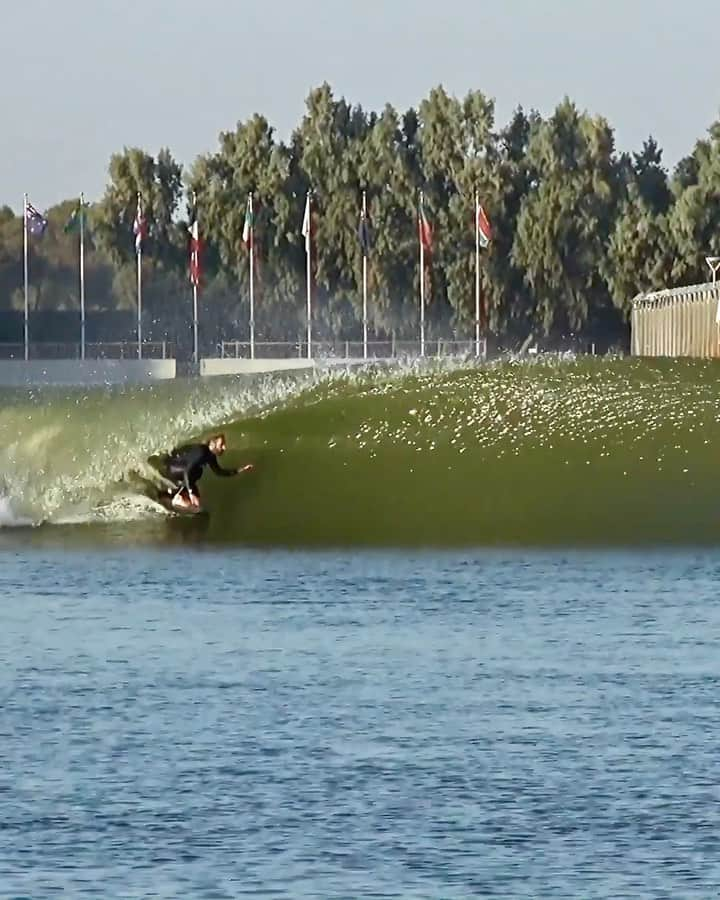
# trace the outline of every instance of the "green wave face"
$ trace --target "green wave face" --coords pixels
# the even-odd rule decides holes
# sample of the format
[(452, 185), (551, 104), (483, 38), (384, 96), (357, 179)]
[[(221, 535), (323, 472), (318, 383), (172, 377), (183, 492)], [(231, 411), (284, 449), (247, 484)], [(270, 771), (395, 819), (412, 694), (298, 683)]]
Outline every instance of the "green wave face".
[[(141, 534), (149, 539), (293, 546), (629, 546), (655, 544), (714, 544), (720, 535), (720, 439), (719, 364), (707, 362), (592, 361), (506, 363), (487, 367), (332, 378), (311, 384), (289, 380), (187, 382), (140, 391), (17, 399), (3, 409), (0, 427), (14, 416), (18, 439), (3, 446), (12, 502), (58, 522), (69, 505), (87, 503), (78, 518), (97, 534), (103, 514), (129, 542)], [(133, 502), (133, 476), (151, 453), (222, 426), (230, 447), (224, 464), (256, 463), (254, 473), (224, 480), (207, 471), (200, 485), (210, 517), (202, 522), (163, 518), (149, 501), (139, 507), (153, 522), (122, 522)]]
[(229, 429), (231, 444), (243, 446), (242, 459), (257, 462), (257, 473), (243, 481), (221, 482), (207, 478), (203, 487), (212, 511), (209, 533), (214, 539), (273, 544), (412, 546), (525, 545), (631, 545), (655, 543), (713, 543), (720, 533), (718, 366), (704, 363), (651, 364), (632, 361), (603, 362), (519, 364), (321, 387), (269, 415), (245, 420)]

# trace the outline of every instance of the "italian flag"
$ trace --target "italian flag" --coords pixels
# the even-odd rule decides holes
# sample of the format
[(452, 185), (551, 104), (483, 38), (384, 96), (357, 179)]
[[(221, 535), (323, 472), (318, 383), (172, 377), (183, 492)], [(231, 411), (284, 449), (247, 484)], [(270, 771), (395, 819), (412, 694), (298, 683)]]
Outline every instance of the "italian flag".
[(190, 235), (189, 268), (190, 281), (195, 287), (199, 286), (200, 278), (200, 245), (199, 226), (196, 214), (188, 230)]

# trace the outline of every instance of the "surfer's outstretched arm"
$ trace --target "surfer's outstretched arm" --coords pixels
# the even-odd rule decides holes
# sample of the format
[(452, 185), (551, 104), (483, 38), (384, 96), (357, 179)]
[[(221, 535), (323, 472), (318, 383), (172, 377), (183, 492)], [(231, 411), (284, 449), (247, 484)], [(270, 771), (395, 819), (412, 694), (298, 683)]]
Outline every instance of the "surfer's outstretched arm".
[(222, 477), (231, 477), (239, 474), (243, 472), (251, 470), (253, 466), (249, 464), (239, 468), (227, 469), (221, 467), (214, 456), (209, 461), (210, 467), (214, 473)]

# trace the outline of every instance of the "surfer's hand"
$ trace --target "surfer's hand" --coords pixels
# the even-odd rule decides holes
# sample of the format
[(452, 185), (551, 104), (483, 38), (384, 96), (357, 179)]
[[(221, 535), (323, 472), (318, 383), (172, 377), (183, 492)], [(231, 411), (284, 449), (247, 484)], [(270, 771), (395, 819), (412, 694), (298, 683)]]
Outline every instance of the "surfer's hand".
[(241, 473), (250, 471), (255, 467), (251, 464), (246, 464), (246, 465), (236, 470), (236, 474), (241, 474)]

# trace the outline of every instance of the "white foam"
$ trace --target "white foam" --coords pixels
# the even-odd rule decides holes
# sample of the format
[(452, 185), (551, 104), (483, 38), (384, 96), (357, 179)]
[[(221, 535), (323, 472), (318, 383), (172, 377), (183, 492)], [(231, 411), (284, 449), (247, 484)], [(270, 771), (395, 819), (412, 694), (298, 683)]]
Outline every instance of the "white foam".
[(0, 495), (0, 528), (27, 527), (34, 524), (32, 520), (26, 517), (18, 516), (14, 511), (8, 498), (4, 496)]
[[(251, 381), (240, 379), (157, 386), (147, 389), (106, 394), (94, 391), (64, 395), (51, 392), (47, 403), (37, 402), (11, 405), (0, 413), (3, 434), (13, 434), (13, 441), (0, 446), (0, 470), (9, 473), (8, 490), (0, 493), (0, 526), (26, 526), (43, 522), (62, 524), (135, 519), (167, 514), (148, 498), (128, 490), (127, 477), (133, 473), (151, 481), (157, 475), (147, 462), (150, 455), (165, 451), (210, 427), (222, 427), (247, 415), (267, 415), (316, 386), (366, 379), (367, 373), (331, 370), (303, 378), (273, 376)], [(409, 374), (419, 367), (408, 362), (395, 368), (394, 375)], [(389, 370), (371, 374), (369, 382), (388, 379)]]
[[(86, 513), (82, 519), (75, 519), (75, 521), (132, 521), (153, 518), (163, 518), (169, 515), (167, 511), (149, 498), (142, 495), (126, 495), (115, 498), (111, 501), (95, 507), (90, 513)], [(70, 520), (63, 518), (61, 523), (58, 519), (58, 524), (67, 524)]]

